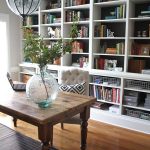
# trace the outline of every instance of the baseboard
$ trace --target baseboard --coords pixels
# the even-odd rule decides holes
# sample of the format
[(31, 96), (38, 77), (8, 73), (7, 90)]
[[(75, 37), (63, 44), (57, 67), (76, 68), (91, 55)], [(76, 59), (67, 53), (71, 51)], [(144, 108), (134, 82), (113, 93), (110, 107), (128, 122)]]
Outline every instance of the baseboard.
[(140, 132), (148, 134), (150, 134), (150, 121), (140, 119), (126, 116), (122, 115), (111, 114), (111, 113), (100, 110), (99, 109), (91, 108), (90, 119), (92, 119), (98, 121), (104, 122), (109, 124), (114, 125), (125, 128)]

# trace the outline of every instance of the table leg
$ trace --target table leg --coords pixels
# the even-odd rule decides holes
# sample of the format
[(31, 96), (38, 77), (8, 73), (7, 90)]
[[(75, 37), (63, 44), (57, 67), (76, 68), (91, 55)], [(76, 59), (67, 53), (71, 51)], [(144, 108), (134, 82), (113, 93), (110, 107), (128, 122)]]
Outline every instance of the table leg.
[(17, 127), (17, 118), (13, 117), (14, 127)]
[(42, 125), (38, 126), (38, 136), (42, 143), (42, 150), (55, 150), (55, 148), (52, 148), (53, 142), (52, 144), (53, 140), (53, 126), (51, 125), (45, 124), (47, 125)]
[(81, 123), (81, 144), (80, 149), (82, 150), (86, 150), (86, 144), (87, 134), (87, 130), (88, 122), (87, 122), (90, 116), (90, 108), (88, 107), (87, 106), (81, 114), (80, 113)]

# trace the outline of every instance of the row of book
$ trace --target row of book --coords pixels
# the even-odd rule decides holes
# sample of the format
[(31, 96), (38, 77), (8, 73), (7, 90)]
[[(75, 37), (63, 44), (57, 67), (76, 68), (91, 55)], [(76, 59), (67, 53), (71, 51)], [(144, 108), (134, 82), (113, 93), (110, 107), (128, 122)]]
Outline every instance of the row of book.
[(82, 37), (80, 38), (85, 37), (89, 37), (89, 27), (87, 27), (83, 25), (80, 27), (79, 26), (79, 30), (78, 37)]
[(110, 31), (112, 30), (108, 28), (107, 25), (95, 25), (94, 32), (94, 36), (97, 37), (114, 37), (114, 32)]
[(103, 18), (107, 20), (108, 19), (116, 19), (125, 18), (126, 17), (125, 13), (126, 15), (126, 5), (124, 4), (119, 6), (118, 6), (114, 8), (114, 11), (110, 11), (109, 13), (110, 14), (106, 16)]
[(115, 0), (95, 0), (95, 3), (104, 2), (113, 1), (117, 1)]
[(100, 86), (94, 85), (90, 85), (90, 95), (95, 97), (99, 100), (103, 100), (116, 103), (120, 103), (120, 89), (116, 88), (112, 88)]
[(76, 17), (77, 20), (75, 21), (84, 21), (89, 20), (89, 17), (86, 17), (87, 14), (85, 15), (84, 11), (76, 10), (78, 11), (72, 10), (68, 11), (66, 11), (66, 22), (73, 22)]
[(66, 0), (65, 6), (67, 7), (71, 6), (82, 5), (87, 3), (89, 1), (87, 0)]
[(43, 15), (42, 20), (43, 24), (47, 24), (56, 23), (61, 23), (61, 18), (55, 15), (48, 13), (47, 13)]
[(61, 8), (61, 0), (57, 0), (53, 1), (47, 1), (46, 9), (50, 9)]
[(26, 26), (33, 25), (38, 25), (38, 16), (34, 15), (33, 16), (29, 16), (25, 17), (25, 24)]

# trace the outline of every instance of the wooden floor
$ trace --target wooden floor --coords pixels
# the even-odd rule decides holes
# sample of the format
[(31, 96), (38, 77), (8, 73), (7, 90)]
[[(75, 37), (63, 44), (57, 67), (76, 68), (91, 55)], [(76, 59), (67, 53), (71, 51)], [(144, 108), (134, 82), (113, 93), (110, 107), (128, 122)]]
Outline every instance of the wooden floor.
[[(88, 132), (88, 136), (87, 143), (88, 145), (87, 150), (150, 150), (150, 135), (148, 135), (118, 127), (91, 120), (89, 121)], [(80, 144), (80, 129), (79, 125), (69, 125), (65, 124), (65, 128), (63, 131), (60, 127), (60, 123), (54, 127), (54, 146), (60, 150), (80, 150), (79, 146)], [(19, 127), (15, 128), (13, 126), (12, 118), (6, 115), (2, 114), (0, 114), (0, 122), (20, 132), (35, 139), (37, 139), (37, 129), (36, 127), (21, 121), (18, 121), (18, 126)]]

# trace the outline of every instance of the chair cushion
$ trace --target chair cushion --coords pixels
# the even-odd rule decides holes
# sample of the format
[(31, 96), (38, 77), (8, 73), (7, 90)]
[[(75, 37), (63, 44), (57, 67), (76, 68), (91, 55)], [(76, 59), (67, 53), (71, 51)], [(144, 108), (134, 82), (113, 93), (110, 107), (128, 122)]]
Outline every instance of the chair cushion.
[(85, 82), (84, 82), (82, 83), (81, 83), (69, 85), (60, 84), (59, 86), (59, 90), (62, 91), (75, 93), (79, 94), (83, 94), (84, 96), (85, 92)]

